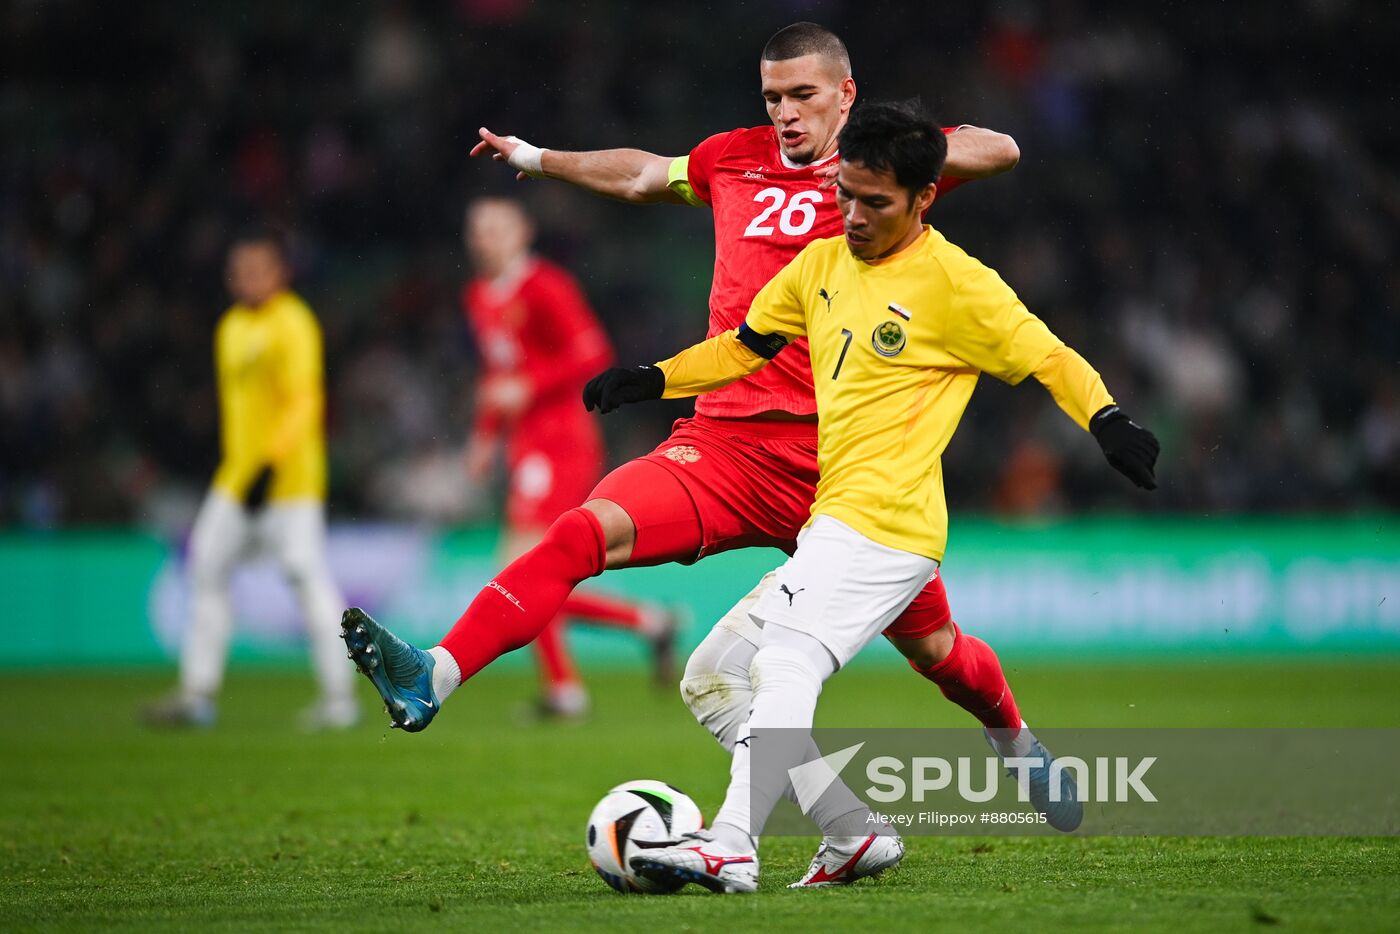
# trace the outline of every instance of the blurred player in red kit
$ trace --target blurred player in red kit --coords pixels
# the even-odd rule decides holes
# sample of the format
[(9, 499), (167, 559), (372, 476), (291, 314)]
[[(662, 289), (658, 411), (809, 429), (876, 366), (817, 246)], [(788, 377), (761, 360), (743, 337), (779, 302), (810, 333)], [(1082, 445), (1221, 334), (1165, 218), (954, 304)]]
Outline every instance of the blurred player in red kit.
[[(510, 562), (535, 546), (557, 516), (581, 504), (603, 473), (605, 454), (598, 423), (579, 405), (579, 393), (586, 379), (613, 359), (610, 344), (576, 280), (564, 269), (532, 254), (533, 226), (518, 201), (490, 197), (473, 202), (467, 209), (463, 237), (477, 274), (462, 290), (463, 313), (478, 343), (483, 366), (476, 388), (476, 416), (466, 453), (466, 471), (474, 482), (486, 481), (503, 446), (509, 479), (502, 558)], [(670, 684), (674, 676), (672, 647), (676, 618), (664, 609), (597, 594), (572, 593), (533, 643), (546, 682), (541, 711), (554, 716), (579, 716), (587, 710), (587, 696), (562, 636), (563, 621), (571, 618), (634, 631), (648, 640), (655, 657), (658, 683)]]

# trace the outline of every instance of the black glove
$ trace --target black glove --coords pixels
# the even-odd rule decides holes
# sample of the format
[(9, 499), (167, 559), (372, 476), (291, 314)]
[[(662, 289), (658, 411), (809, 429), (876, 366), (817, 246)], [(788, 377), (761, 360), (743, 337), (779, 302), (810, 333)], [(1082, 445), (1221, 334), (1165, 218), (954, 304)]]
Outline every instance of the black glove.
[(1091, 417), (1089, 429), (1100, 445), (1110, 465), (1126, 476), (1140, 488), (1151, 490), (1156, 488), (1154, 468), (1160, 449), (1159, 442), (1153, 434), (1135, 423), (1116, 405), (1108, 405)]
[(592, 411), (596, 408), (603, 414), (610, 413), (622, 405), (661, 398), (665, 388), (665, 376), (659, 368), (650, 365), (627, 368), (611, 368), (597, 375), (586, 384), (583, 390), (583, 401), (587, 410)]
[(257, 513), (266, 505), (270, 488), (274, 474), (271, 466), (264, 466), (246, 489), (243, 496), (243, 503), (246, 510), (251, 513)]

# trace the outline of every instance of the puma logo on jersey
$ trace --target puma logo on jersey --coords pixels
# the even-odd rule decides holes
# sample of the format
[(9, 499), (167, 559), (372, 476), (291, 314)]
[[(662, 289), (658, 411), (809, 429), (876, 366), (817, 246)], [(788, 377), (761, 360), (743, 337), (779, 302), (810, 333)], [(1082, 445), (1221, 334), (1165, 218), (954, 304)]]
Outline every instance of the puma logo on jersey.
[(819, 297), (825, 300), (827, 305), (827, 312), (830, 313), (831, 309), (831, 305), (837, 295), (839, 295), (839, 291), (830, 294), (829, 295), (824, 287), (818, 290)]
[(790, 608), (793, 604), (793, 601), (796, 595), (807, 588), (800, 588), (796, 591), (790, 590), (787, 585), (784, 584), (779, 587), (780, 592), (784, 594), (788, 597)]

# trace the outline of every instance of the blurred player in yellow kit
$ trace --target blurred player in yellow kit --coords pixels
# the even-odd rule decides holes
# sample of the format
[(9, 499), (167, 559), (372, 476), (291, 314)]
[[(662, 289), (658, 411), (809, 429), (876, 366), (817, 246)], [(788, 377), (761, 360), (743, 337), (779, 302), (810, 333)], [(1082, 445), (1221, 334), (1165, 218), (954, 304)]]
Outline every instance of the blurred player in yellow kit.
[(352, 671), (345, 663), (337, 624), (344, 601), (329, 572), (325, 554), (326, 468), (322, 344), (318, 322), (309, 307), (289, 287), (290, 271), (283, 243), (272, 231), (256, 230), (241, 235), (230, 247), (226, 281), (236, 303), (221, 317), (215, 336), (215, 357), (220, 405), (222, 459), (196, 521), (189, 544), (194, 614), (181, 652), (179, 688), (174, 695), (144, 711), (149, 722), (166, 725), (209, 726), (216, 720), (215, 700), (223, 678), (232, 621), (229, 578), (239, 560), (262, 554), (275, 558), (298, 595), (322, 697), (302, 714), (302, 725), (310, 730), (353, 726), (359, 715), (352, 693)]

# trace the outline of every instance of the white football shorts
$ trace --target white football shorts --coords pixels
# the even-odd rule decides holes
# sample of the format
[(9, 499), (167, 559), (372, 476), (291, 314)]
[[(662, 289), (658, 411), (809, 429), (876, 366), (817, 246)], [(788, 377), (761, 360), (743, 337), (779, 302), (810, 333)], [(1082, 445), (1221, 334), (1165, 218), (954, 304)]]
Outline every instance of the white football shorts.
[(928, 581), (938, 566), (937, 560), (879, 544), (833, 517), (820, 515), (798, 535), (796, 552), (779, 568), (749, 614), (760, 627), (770, 622), (804, 632), (819, 640), (834, 656), (839, 666), (843, 666), (896, 619)]

